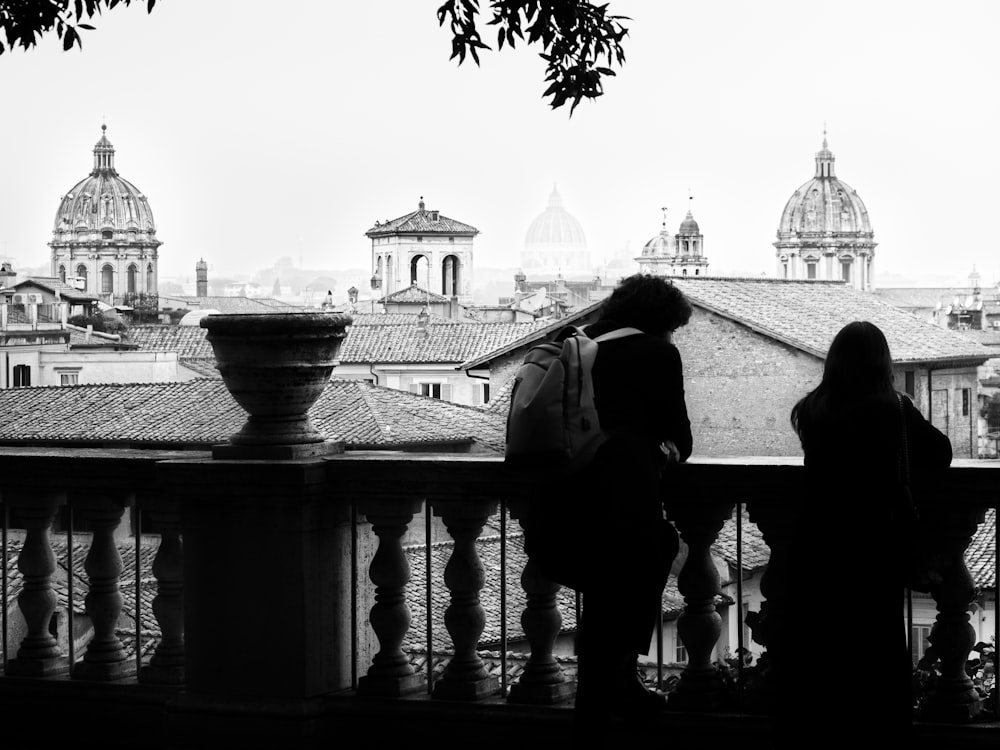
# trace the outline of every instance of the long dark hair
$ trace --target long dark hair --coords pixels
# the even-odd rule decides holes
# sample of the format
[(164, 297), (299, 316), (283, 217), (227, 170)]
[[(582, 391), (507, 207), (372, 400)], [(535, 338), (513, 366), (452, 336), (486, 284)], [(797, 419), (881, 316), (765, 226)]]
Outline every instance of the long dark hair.
[(827, 355), (821, 383), (794, 406), (791, 413), (792, 425), (801, 439), (804, 426), (818, 418), (830, 416), (856, 405), (881, 397), (893, 397), (895, 393), (889, 346), (883, 332), (869, 321), (854, 321), (843, 327), (834, 338)]

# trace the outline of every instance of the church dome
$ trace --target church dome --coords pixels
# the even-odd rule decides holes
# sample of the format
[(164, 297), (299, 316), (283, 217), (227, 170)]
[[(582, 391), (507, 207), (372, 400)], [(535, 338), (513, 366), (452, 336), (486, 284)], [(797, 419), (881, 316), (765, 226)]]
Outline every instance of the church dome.
[(816, 172), (813, 178), (797, 189), (787, 202), (781, 216), (777, 235), (781, 241), (805, 235), (851, 235), (870, 239), (873, 233), (867, 209), (855, 190), (834, 175), (834, 156), (828, 148), (827, 141), (824, 136), (822, 148), (816, 155)]
[(140, 240), (157, 244), (153, 216), (146, 196), (131, 183), (120, 176), (114, 166), (114, 148), (105, 135), (106, 126), (102, 124), (102, 136), (93, 149), (94, 159), (93, 170), (86, 178), (77, 183), (63, 196), (56, 214), (53, 230), (53, 242), (66, 242), (98, 232), (103, 239)]
[(674, 254), (674, 241), (667, 229), (664, 220), (664, 225), (660, 232), (644, 244), (642, 252), (642, 256), (664, 256)]
[(678, 234), (685, 235), (696, 235), (700, 233), (700, 229), (690, 210), (689, 210), (678, 231)]
[(561, 196), (554, 186), (546, 210), (537, 216), (530, 224), (526, 235), (525, 244), (527, 248), (533, 245), (585, 245), (586, 241), (582, 226), (576, 218), (566, 211), (563, 206)]

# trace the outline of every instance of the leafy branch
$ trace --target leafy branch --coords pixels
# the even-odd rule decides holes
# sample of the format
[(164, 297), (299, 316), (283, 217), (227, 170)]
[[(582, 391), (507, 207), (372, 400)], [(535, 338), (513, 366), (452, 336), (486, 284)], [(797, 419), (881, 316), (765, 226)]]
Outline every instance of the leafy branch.
[[(625, 59), (623, 41), (628, 32), (623, 23), (629, 18), (607, 14), (607, 4), (596, 5), (586, 0), (487, 0), (493, 17), (484, 25), (497, 27), (497, 50), (502, 50), (505, 44), (512, 49), (520, 42), (528, 45), (541, 43), (543, 50), (539, 55), (547, 64), (545, 80), (550, 83), (542, 95), (551, 98), (550, 106), (555, 109), (571, 101), (570, 116), (583, 98), (593, 99), (603, 94), (603, 78), (616, 75), (612, 65), (623, 66)], [(436, 10), (440, 26), (448, 23), (452, 38), (452, 59), (458, 58), (459, 66), (470, 56), (479, 66), (479, 51), (492, 49), (483, 40), (479, 31), (480, 15), (479, 0), (448, 0)]]
[[(80, 30), (94, 30), (93, 26), (82, 21), (101, 14), (103, 7), (109, 10), (119, 6), (129, 6), (134, 0), (6, 0), (0, 3), (0, 29), (3, 33), (0, 43), (0, 55), (17, 47), (27, 50), (36, 45), (40, 37), (54, 30), (58, 38), (62, 39), (63, 50), (68, 52), (75, 44), (82, 49)], [(148, 12), (152, 12), (156, 0), (145, 0)]]

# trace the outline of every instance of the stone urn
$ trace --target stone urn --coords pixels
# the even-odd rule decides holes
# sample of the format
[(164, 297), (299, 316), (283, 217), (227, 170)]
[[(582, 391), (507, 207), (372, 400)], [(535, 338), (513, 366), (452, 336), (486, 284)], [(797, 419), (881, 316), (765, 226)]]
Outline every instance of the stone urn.
[(333, 372), (335, 360), (352, 319), (349, 315), (329, 312), (297, 311), (271, 314), (211, 314), (200, 319), (200, 326), (208, 330), (206, 338), (212, 345), (219, 370), (228, 390), (249, 416), (242, 429), (230, 438), (229, 443), (213, 447), (213, 458), (291, 459), (343, 452), (343, 442), (328, 439), (312, 425), (308, 412), (323, 391)]

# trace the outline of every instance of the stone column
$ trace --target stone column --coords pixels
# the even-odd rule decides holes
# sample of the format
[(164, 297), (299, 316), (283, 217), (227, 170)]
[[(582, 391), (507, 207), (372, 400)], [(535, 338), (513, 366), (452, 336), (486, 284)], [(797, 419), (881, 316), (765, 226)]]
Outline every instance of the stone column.
[(401, 540), (414, 515), (423, 506), (420, 499), (397, 498), (362, 501), (359, 511), (366, 517), (379, 541), (378, 547), (369, 569), (370, 580), (375, 584), (375, 603), (370, 612), (369, 620), (381, 646), (366, 674), (359, 679), (358, 694), (395, 697), (425, 689), (425, 675), (415, 673), (401, 646), (410, 626), (411, 616), (405, 597), (406, 586), (410, 581), (410, 569), (402, 547)]
[(4, 499), (7, 505), (25, 520), (26, 537), (19, 556), (17, 566), (23, 577), (24, 583), (18, 598), (18, 606), (24, 618), (27, 631), (13, 659), (8, 660), (7, 675), (39, 677), (65, 673), (69, 668), (68, 661), (59, 647), (56, 639), (49, 631), (50, 622), (57, 607), (57, 596), (52, 586), (52, 577), (56, 569), (56, 558), (51, 546), (50, 531), (56, 512), (67, 500), (63, 493), (43, 493), (24, 495), (5, 492)]
[(479, 599), (479, 593), (483, 587), (485, 576), (484, 568), (475, 547), (475, 542), (487, 520), (497, 509), (497, 501), (466, 500), (461, 502), (446, 502), (432, 506), (434, 514), (440, 516), (455, 542), (452, 556), (445, 568), (445, 583), (451, 593), (451, 602), (445, 613), (445, 624), (454, 645), (455, 653), (446, 666), (441, 679), (434, 685), (433, 697), (465, 700), (478, 700), (498, 693), (500, 689), (499, 679), (488, 674), (477, 652), (477, 644), (485, 626), (485, 613)]

